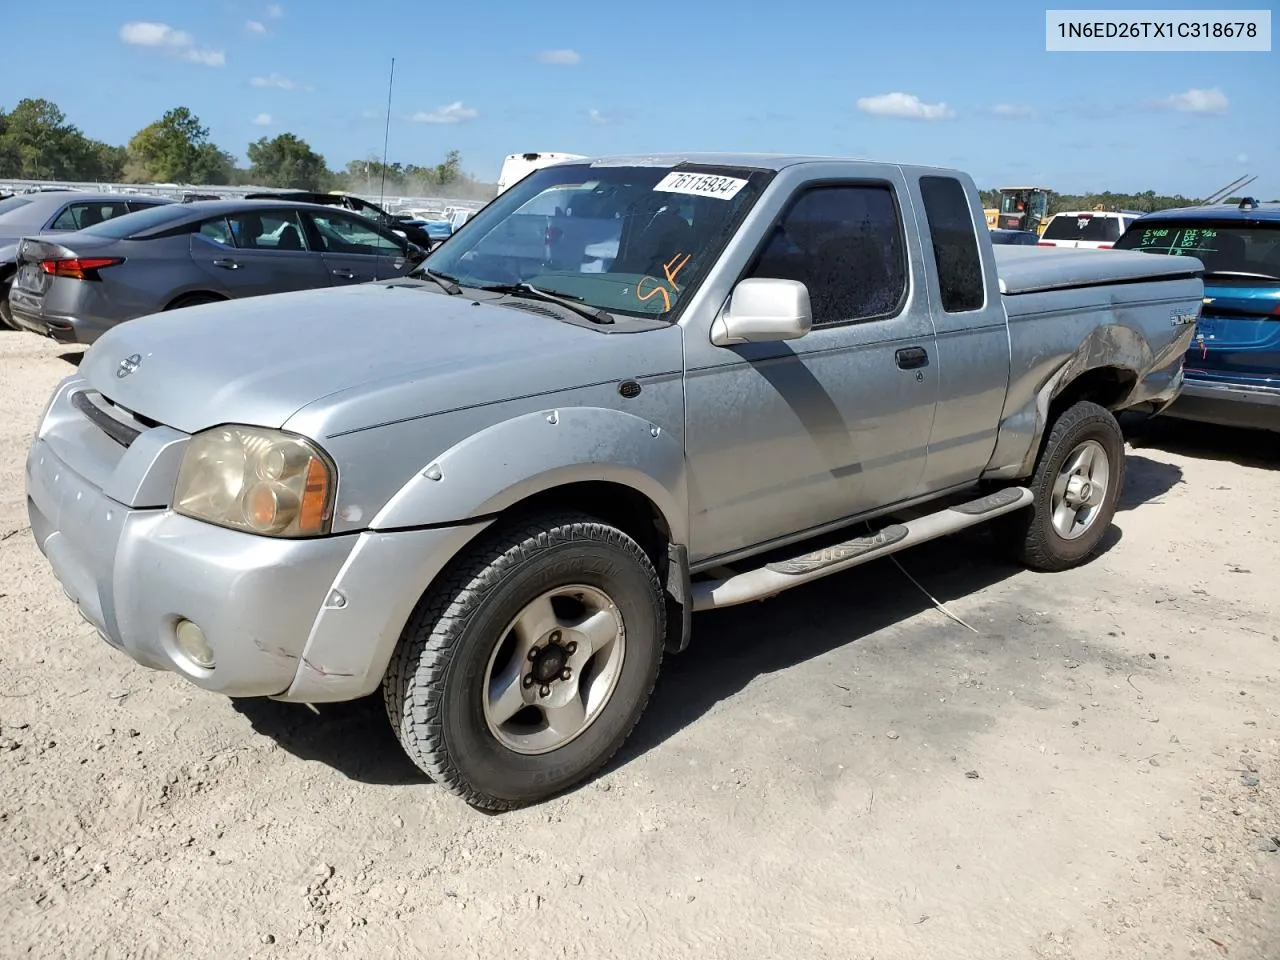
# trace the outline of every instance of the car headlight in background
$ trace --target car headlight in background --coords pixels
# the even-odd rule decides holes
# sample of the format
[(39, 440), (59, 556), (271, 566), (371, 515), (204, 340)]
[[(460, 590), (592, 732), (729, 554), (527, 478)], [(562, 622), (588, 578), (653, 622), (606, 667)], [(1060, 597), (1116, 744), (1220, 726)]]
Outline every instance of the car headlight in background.
[(247, 532), (274, 537), (303, 537), (327, 534), (330, 530), (336, 470), (329, 459), (309, 440), (280, 431), (241, 425), (225, 425), (196, 434), (189, 440), (176, 481), (173, 508), (180, 515)]

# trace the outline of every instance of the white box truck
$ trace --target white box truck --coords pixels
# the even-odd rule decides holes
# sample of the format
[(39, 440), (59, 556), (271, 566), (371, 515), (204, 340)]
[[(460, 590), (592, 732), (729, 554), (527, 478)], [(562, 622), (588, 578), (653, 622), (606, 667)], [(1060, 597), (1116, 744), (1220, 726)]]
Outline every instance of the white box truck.
[(498, 182), (497, 193), (500, 194), (533, 171), (540, 168), (564, 161), (584, 159), (581, 155), (566, 153), (542, 152), (527, 152), (509, 155), (505, 158)]

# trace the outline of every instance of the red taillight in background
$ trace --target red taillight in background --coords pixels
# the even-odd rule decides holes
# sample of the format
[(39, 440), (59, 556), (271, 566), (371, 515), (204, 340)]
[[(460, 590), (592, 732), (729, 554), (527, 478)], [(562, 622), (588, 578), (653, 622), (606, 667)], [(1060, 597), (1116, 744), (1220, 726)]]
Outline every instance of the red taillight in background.
[(1051, 247), (1055, 247), (1057, 243), (1045, 241), (1038, 241), (1036, 246)]
[(67, 259), (51, 259), (40, 261), (39, 265), (42, 271), (51, 276), (85, 280), (96, 279), (96, 271), (109, 266), (123, 263), (123, 258), (69, 258)]
[(548, 245), (554, 245), (563, 235), (563, 230), (552, 226), (548, 226), (545, 231), (544, 238), (544, 242)]
[(1100, 244), (1098, 249), (1112, 249), (1114, 245), (1107, 243), (1105, 244)]

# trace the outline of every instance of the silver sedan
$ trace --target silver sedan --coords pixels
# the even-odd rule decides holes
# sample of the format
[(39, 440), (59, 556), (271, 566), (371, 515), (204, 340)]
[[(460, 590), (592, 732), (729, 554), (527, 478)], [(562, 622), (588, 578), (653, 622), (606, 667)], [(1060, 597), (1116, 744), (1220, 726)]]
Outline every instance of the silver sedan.
[(20, 238), (31, 234), (77, 231), (120, 216), (172, 202), (164, 197), (68, 190), (57, 190), (9, 196), (0, 200), (0, 327), (12, 325), (8, 312), (8, 292), (16, 267), (16, 248)]
[(405, 275), (424, 257), (424, 251), (393, 232), (351, 212), (314, 204), (253, 200), (215, 200), (169, 205), (127, 215), (68, 234), (27, 236), (19, 244), (17, 270), (8, 299), (14, 326), (64, 342), (90, 344), (112, 326), (144, 315), (216, 301), (387, 279)]

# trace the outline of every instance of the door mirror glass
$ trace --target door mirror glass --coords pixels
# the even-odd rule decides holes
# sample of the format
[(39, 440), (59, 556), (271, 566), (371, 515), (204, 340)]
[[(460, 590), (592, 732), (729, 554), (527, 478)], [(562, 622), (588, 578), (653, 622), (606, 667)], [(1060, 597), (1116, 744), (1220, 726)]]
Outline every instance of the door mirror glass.
[(725, 309), (712, 325), (711, 339), (716, 346), (726, 346), (739, 343), (778, 341), (802, 338), (810, 332), (813, 320), (808, 289), (804, 283), (794, 280), (770, 278), (747, 278), (737, 284)]

